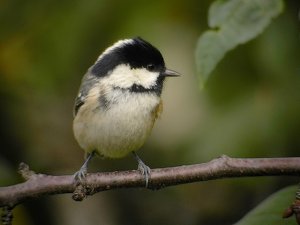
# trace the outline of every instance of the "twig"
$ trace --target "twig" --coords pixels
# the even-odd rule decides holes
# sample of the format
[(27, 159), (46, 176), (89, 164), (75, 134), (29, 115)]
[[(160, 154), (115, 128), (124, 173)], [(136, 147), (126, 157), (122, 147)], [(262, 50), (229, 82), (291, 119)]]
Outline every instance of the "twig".
[[(300, 176), (300, 157), (282, 158), (255, 158), (251, 159), (233, 158), (223, 156), (206, 163), (184, 166), (156, 169), (152, 169), (150, 178), (148, 188), (153, 190), (162, 188), (168, 186), (194, 182), (234, 177), (267, 176)], [(28, 180), (23, 183), (0, 188), (0, 207), (12, 207), (30, 198), (40, 197), (38, 196), (66, 193), (74, 193), (73, 198), (76, 200), (82, 200), (88, 195), (103, 191), (120, 188), (128, 188), (145, 187), (145, 182), (143, 177), (137, 170), (131, 171), (109, 172), (88, 174), (84, 187), (75, 185), (72, 175), (57, 176), (53, 176), (41, 174), (36, 174), (32, 172), (28, 173), (29, 168), (23, 165), (26, 171), (21, 172)]]

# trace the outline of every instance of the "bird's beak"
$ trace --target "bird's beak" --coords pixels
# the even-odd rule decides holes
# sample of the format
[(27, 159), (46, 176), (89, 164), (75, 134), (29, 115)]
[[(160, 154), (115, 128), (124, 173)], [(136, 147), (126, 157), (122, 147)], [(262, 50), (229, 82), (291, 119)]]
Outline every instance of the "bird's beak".
[(168, 69), (165, 70), (165, 71), (160, 74), (163, 76), (176, 77), (181, 75), (181, 74), (175, 71)]

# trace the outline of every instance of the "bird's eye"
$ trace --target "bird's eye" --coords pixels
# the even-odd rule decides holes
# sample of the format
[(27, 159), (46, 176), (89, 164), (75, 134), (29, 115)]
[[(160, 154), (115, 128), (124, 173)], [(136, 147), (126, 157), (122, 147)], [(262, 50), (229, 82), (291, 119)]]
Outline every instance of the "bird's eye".
[(156, 68), (155, 67), (154, 64), (148, 64), (147, 66), (147, 70), (152, 71)]

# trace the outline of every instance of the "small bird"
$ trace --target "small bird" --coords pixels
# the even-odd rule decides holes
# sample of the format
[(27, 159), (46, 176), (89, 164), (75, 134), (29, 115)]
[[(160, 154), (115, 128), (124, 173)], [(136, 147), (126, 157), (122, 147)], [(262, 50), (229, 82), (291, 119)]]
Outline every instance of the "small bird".
[(151, 170), (139, 157), (135, 152), (143, 146), (153, 127), (155, 121), (159, 116), (162, 110), (162, 105), (161, 94), (165, 77), (175, 77), (181, 75), (173, 70), (166, 69), (164, 60), (159, 50), (138, 36), (137, 38), (120, 40), (104, 51), (87, 71), (82, 80), (78, 95), (75, 101), (73, 128), (75, 138), (82, 149), (86, 152), (85, 157), (85, 161), (81, 168), (74, 175), (76, 181), (81, 182), (86, 176), (89, 162), (95, 154), (102, 157), (113, 158), (121, 158), (132, 152), (138, 163), (138, 169), (145, 178), (147, 188)]

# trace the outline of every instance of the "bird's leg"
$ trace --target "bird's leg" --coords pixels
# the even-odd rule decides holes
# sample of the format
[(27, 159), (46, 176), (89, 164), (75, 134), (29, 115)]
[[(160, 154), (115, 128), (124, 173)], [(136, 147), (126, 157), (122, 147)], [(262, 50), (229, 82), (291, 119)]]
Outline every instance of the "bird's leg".
[(83, 164), (79, 170), (74, 174), (74, 178), (76, 182), (77, 181), (81, 183), (85, 178), (87, 174), (88, 165), (91, 160), (95, 154), (95, 151), (94, 151), (90, 153), (87, 153), (86, 159), (85, 160)]
[(145, 178), (145, 185), (147, 189), (148, 186), (149, 178), (151, 171), (150, 167), (147, 166), (134, 151), (132, 152), (134, 156), (138, 163), (138, 169), (140, 172)]

